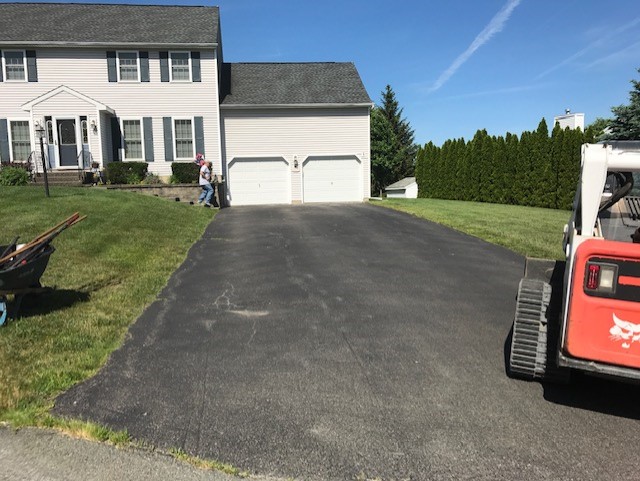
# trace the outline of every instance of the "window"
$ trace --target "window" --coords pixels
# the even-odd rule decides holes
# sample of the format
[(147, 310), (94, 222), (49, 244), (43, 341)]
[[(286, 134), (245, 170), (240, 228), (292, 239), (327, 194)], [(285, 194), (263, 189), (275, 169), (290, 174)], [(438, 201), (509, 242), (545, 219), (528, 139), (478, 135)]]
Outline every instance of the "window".
[(193, 148), (194, 144), (192, 123), (192, 119), (174, 119), (174, 132), (176, 159), (190, 159), (194, 158), (194, 152)]
[(25, 51), (4, 51), (4, 62), (5, 76), (7, 81), (26, 81)]
[(134, 120), (122, 120), (122, 129), (124, 148), (124, 156), (125, 160), (139, 160), (144, 159), (143, 141), (141, 120), (136, 119)]
[(88, 138), (88, 124), (86, 118), (87, 117), (81, 117), (81, 128), (82, 142), (83, 144), (87, 144), (89, 143)]
[(189, 52), (170, 52), (171, 66), (171, 81), (191, 81), (190, 56)]
[(49, 144), (54, 144), (53, 130), (53, 126), (51, 116), (46, 116), (45, 119), (44, 117), (47, 134), (47, 138), (46, 136), (47, 142)]
[(24, 161), (28, 160), (31, 150), (31, 145), (29, 121), (10, 121), (10, 137), (12, 161)]
[(119, 81), (139, 81), (138, 52), (118, 52), (118, 71)]

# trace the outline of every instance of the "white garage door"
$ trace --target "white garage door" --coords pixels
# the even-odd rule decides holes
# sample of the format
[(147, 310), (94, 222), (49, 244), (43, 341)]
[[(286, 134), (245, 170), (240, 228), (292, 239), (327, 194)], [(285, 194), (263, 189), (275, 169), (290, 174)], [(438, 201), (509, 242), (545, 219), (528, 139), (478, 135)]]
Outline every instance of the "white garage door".
[(231, 206), (244, 205), (273, 204), (290, 203), (290, 169), (283, 159), (236, 159), (229, 165), (228, 180), (228, 189)]
[(341, 158), (328, 158), (308, 159), (303, 166), (303, 198), (305, 203), (312, 202), (338, 202), (363, 201), (362, 186), (362, 164), (355, 158), (349, 157)]

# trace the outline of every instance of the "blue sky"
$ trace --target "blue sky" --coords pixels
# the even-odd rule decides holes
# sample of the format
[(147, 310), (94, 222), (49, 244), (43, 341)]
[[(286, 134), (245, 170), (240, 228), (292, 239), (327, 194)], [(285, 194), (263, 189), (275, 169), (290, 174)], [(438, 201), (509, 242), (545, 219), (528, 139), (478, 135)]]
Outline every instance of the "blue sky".
[(389, 83), (395, 92), (406, 117), (415, 131), (416, 143), (423, 144), (430, 141), (439, 144), (450, 138), (471, 138), (478, 129), (485, 127), (492, 136), (535, 129), (543, 116), (551, 127), (554, 115), (563, 114), (566, 107), (584, 114), (587, 125), (597, 117), (611, 117), (611, 106), (627, 103), (631, 79), (640, 79), (640, 0), (400, 0), (393, 2), (378, 0), (250, 0), (186, 1), (142, 0), (124, 2), (107, 0), (99, 3), (132, 3), (214, 5), (220, 6), (225, 62), (248, 62), (351, 61), (355, 63), (372, 100), (378, 104), (381, 92)]

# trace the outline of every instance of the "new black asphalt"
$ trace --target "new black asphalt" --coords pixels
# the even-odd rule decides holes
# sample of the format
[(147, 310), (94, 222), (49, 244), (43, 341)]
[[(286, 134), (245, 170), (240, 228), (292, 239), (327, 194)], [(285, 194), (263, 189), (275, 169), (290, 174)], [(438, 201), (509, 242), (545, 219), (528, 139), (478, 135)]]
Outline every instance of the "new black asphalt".
[(331, 479), (637, 479), (639, 397), (637, 388), (587, 378), (565, 389), (512, 380), (505, 376), (504, 350), (513, 316), (517, 286), (525, 260), (507, 250), (408, 215), (366, 204), (333, 205), (233, 208), (221, 211), (160, 295), (131, 328), (126, 344), (114, 353), (101, 373), (56, 399), (55, 413), (100, 422), (164, 449), (179, 448), (192, 455), (219, 460), (255, 473), (312, 480)]

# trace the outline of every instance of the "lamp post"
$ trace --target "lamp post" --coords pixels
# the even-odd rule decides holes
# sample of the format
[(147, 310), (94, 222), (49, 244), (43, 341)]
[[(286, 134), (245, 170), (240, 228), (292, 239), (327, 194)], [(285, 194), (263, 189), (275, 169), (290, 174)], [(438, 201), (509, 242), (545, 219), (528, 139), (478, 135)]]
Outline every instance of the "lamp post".
[(46, 197), (50, 197), (48, 181), (46, 161), (44, 153), (44, 146), (43, 141), (45, 133), (45, 129), (39, 125), (36, 129), (36, 133), (38, 134), (40, 145), (40, 149), (43, 169), (43, 173), (45, 189), (45, 193)]

